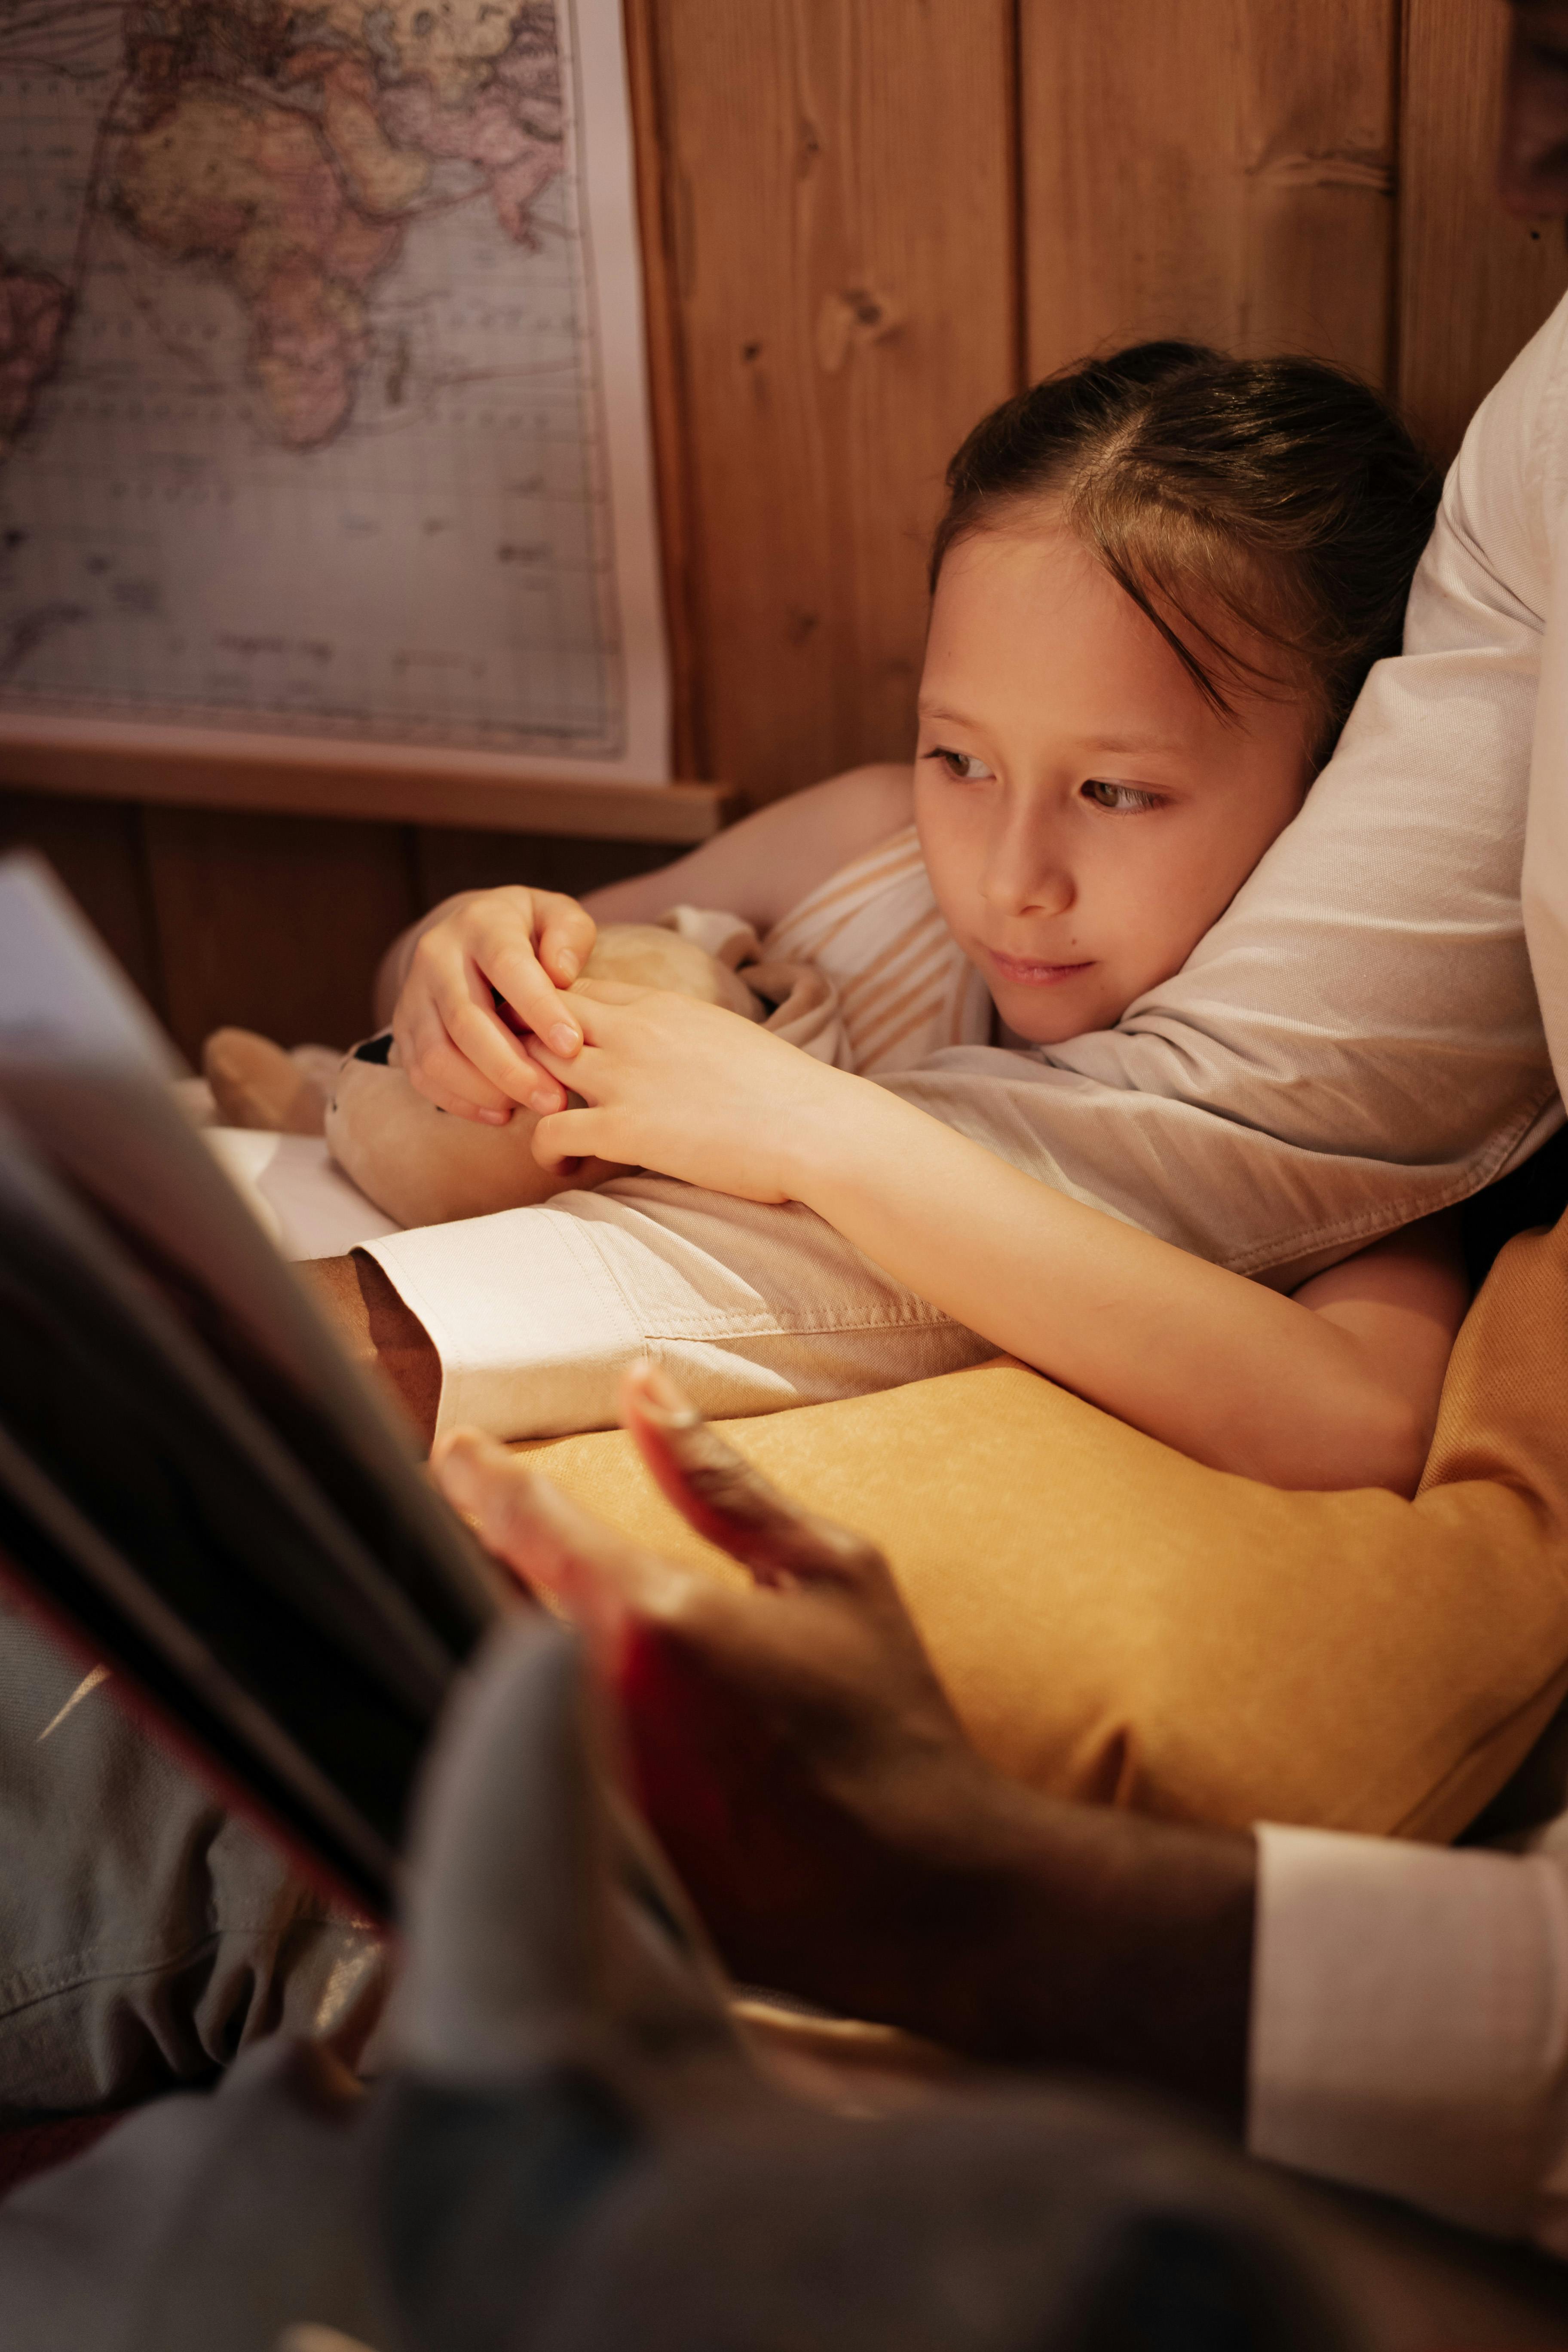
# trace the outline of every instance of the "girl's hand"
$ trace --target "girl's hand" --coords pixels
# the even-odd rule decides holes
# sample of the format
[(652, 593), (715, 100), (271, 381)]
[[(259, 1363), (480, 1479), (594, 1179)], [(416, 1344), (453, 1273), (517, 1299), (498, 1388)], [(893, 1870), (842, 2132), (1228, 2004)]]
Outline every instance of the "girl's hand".
[(608, 982), (589, 982), (572, 999), (586, 1042), (569, 1062), (532, 1037), (529, 1049), (550, 1073), (584, 1097), (586, 1106), (542, 1118), (533, 1138), (534, 1156), (550, 1168), (570, 1159), (594, 1157), (647, 1169), (736, 1196), (771, 1203), (794, 1198), (801, 1152), (854, 1081), (732, 1012), (668, 992), (639, 991)]
[[(399, 1059), (414, 1087), (444, 1111), (494, 1125), (507, 1124), (517, 1104), (540, 1111), (559, 1111), (565, 1100), (564, 1088), (519, 1041), (527, 1031), (548, 1042), (559, 1063), (568, 1065), (582, 1043), (574, 1005), (560, 995), (581, 973), (597, 934), (594, 919), (577, 901), (555, 892), (508, 887), (468, 893), (451, 902), (414, 942), (391, 1023)], [(497, 992), (517, 1025), (496, 1003)]]

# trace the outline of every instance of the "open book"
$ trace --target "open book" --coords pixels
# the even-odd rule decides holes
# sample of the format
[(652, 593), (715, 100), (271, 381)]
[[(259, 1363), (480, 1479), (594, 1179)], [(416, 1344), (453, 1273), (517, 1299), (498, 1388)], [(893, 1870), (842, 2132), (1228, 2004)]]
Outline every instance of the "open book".
[(313, 1866), (374, 1914), (387, 1917), (416, 1759), (452, 1677), (502, 1601), (498, 1575), (428, 1486), (388, 1412), (342, 1355), (268, 1238), (175, 1106), (174, 1051), (43, 864), (25, 856), (0, 862), (0, 1573), (40, 1604), (91, 1661), (107, 1663)]

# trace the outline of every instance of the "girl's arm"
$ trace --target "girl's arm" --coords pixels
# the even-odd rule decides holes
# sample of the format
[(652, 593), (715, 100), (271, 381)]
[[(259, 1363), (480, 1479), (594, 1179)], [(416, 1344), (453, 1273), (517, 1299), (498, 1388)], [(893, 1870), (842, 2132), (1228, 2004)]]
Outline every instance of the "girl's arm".
[(1422, 1463), (1429, 1448), (1452, 1345), (1470, 1304), (1471, 1291), (1462, 1253), (1458, 1211), (1450, 1209), (1405, 1226), (1298, 1287), (1293, 1300), (1346, 1335), (1384, 1381), (1405, 1395), (1416, 1419)]
[(763, 933), (821, 881), (911, 821), (912, 782), (909, 766), (886, 764), (856, 770), (758, 810), (667, 867), (590, 893), (584, 901), (521, 886), (458, 893), (395, 940), (377, 972), (374, 1018), (395, 1030), (400, 1060), (416, 1087), (448, 1112), (503, 1124), (516, 1103), (555, 1108), (563, 1098), (559, 1085), (538, 1066), (493, 1009), (492, 985), (542, 1038), (555, 1033), (566, 1055), (574, 1050), (578, 1034), (572, 1007), (560, 993), (583, 969), (599, 922), (652, 920), (682, 900), (736, 914)]
[(889, 1095), (863, 1119), (846, 1120), (839, 1142), (805, 1139), (794, 1192), (885, 1268), (949, 1314), (1069, 1388), (1197, 1460), (1286, 1488), (1385, 1487), (1413, 1495), (1428, 1451), (1449, 1351), (1468, 1300), (1452, 1239), (1421, 1227), (1393, 1236), (1284, 1297), (1061, 1194)]
[(809, 893), (837, 870), (913, 821), (912, 774), (909, 765), (886, 763), (854, 770), (760, 808), (666, 868), (589, 893), (583, 902), (598, 922), (654, 920), (674, 904), (685, 903), (736, 914), (763, 935)]
[(578, 998), (588, 1044), (571, 1066), (543, 1055), (590, 1106), (542, 1120), (534, 1143), (540, 1159), (594, 1153), (753, 1199), (803, 1202), (891, 1275), (962, 1323), (1105, 1409), (1200, 1461), (1289, 1488), (1416, 1487), (1428, 1445), (1449, 1346), (1466, 1307), (1465, 1289), (1440, 1231), (1398, 1235), (1284, 1297), (1059, 1193), (872, 1082), (823, 1066), (733, 1014), (672, 997), (605, 991)]

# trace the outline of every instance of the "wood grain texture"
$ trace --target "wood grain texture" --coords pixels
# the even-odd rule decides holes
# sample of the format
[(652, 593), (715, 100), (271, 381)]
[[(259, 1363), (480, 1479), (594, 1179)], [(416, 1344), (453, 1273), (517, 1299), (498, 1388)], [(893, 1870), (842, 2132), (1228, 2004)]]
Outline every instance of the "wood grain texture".
[(193, 1060), (208, 1033), (227, 1023), (255, 1028), (289, 1045), (309, 1041), (346, 1045), (367, 1032), (374, 971), (387, 944), (417, 911), (413, 867), (405, 828), (340, 821), (154, 807), (145, 813), (150, 876), (170, 1031)]
[(1397, 0), (1021, 0), (1019, 75), (1027, 363), (1035, 379), (1090, 352), (1152, 336), (1184, 335), (1249, 355), (1295, 349), (1334, 359), (1382, 384), (1389, 373), (1392, 321)]
[(1568, 289), (1568, 261), (1560, 224), (1531, 226), (1504, 215), (1492, 189), (1510, 12), (1495, 0), (1405, 0), (1400, 213), (1399, 394), (1409, 420), (1443, 459), (1452, 457), (1475, 406)]
[(691, 522), (691, 479), (684, 425), (687, 391), (673, 271), (674, 226), (666, 163), (666, 95), (661, 83), (657, 0), (622, 0), (642, 272), (647, 376), (666, 629), (670, 672), (670, 761), (677, 777), (706, 774), (700, 697)]
[(0, 785), (212, 808), (460, 824), (472, 827), (693, 845), (721, 829), (727, 796), (721, 787), (697, 783), (647, 784), (476, 777), (461, 769), (436, 772), (403, 770), (360, 753), (323, 763), (271, 748), (260, 738), (240, 754), (184, 748), (152, 751), (8, 728), (0, 738)]
[(415, 885), (418, 911), (425, 911), (458, 891), (521, 883), (580, 897), (595, 888), (652, 870), (671, 861), (680, 851), (670, 845), (549, 835), (505, 835), (487, 830), (418, 828), (414, 836)]
[(907, 752), (924, 629), (923, 546), (938, 508), (945, 463), (970, 425), (1016, 383), (1011, 0), (921, 5), (897, 0), (654, 0), (652, 30), (661, 105), (664, 191), (679, 330), (700, 733), (704, 766), (755, 803), (861, 760)]
[(163, 1011), (162, 975), (145, 860), (141, 811), (121, 803), (80, 798), (64, 799), (0, 788), (0, 853), (23, 846), (43, 855), (138, 990), (161, 1015)]
[[(1493, 0), (625, 0), (648, 320), (649, 369), (681, 770), (731, 778), (754, 803), (858, 761), (906, 750), (925, 623), (924, 548), (947, 457), (978, 415), (1022, 381), (1093, 349), (1152, 333), (1196, 334), (1243, 351), (1314, 348), (1397, 386), (1419, 427), (1447, 455), (1477, 401), (1568, 284), (1562, 236), (1506, 221), (1489, 193), (1506, 7)], [(0, 835), (39, 845), (188, 1048), (222, 1020), (343, 1039), (363, 1027), (370, 972), (392, 933), (417, 910), (461, 886), (525, 876), (572, 891), (661, 863), (723, 821), (716, 787), (581, 787), (399, 775), (371, 760), (312, 772), (268, 751), (240, 761), (0, 743)]]

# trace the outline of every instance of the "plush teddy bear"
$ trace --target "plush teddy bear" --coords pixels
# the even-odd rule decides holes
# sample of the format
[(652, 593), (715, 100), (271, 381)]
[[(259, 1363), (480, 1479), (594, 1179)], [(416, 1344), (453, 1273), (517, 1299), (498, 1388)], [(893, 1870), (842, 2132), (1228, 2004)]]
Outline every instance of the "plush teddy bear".
[[(563, 1190), (590, 1188), (629, 1171), (615, 1163), (587, 1159), (568, 1169), (548, 1170), (534, 1160), (531, 1144), (539, 1116), (521, 1107), (501, 1129), (447, 1115), (416, 1091), (400, 1066), (391, 1031), (371, 1036), (340, 1058), (321, 1046), (287, 1050), (252, 1032), (226, 1027), (206, 1040), (202, 1064), (223, 1125), (324, 1136), (333, 1159), (374, 1203), (403, 1226), (437, 1223), (541, 1202)], [(679, 907), (658, 923), (602, 926), (578, 982), (608, 981), (684, 994), (763, 1023), (820, 1058), (834, 1062), (842, 1052), (842, 1025), (831, 984), (808, 966), (759, 962), (756, 934), (734, 918)]]

